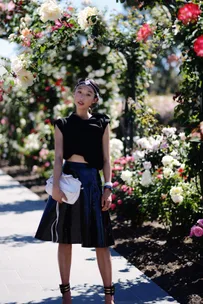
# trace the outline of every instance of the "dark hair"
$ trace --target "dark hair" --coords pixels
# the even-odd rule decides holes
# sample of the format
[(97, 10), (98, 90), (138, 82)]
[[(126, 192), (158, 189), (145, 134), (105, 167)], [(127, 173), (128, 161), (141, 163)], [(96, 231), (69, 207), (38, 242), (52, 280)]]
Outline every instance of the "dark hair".
[(75, 91), (76, 89), (79, 85), (80, 85), (84, 84), (89, 86), (93, 89), (95, 93), (95, 97), (99, 98), (100, 92), (100, 90), (98, 84), (92, 79), (87, 78), (85, 79), (79, 79), (75, 87)]

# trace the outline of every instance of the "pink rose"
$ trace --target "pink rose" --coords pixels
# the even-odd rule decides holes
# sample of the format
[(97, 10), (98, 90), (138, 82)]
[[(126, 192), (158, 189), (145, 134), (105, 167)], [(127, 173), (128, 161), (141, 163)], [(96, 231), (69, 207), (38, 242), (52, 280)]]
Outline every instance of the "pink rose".
[(15, 5), (13, 1), (10, 1), (7, 5), (7, 10), (9, 11), (13, 11), (15, 9)]
[(120, 205), (124, 202), (123, 201), (119, 199), (117, 202), (118, 205)]
[(117, 182), (116, 180), (113, 184), (113, 188), (117, 187), (119, 184), (118, 180)]
[(126, 185), (122, 185), (121, 188), (122, 191), (125, 192), (128, 190), (128, 186)]
[(134, 189), (129, 187), (128, 192), (127, 190), (128, 195), (131, 195), (133, 191), (133, 190)]
[(153, 32), (150, 26), (148, 25), (150, 24), (145, 23), (147, 24), (143, 24), (141, 28), (138, 30), (137, 37), (137, 41), (143, 41), (145, 42), (149, 36), (153, 34)]
[(122, 159), (120, 162), (121, 165), (124, 165), (128, 162), (124, 159)]
[(196, 4), (192, 3), (187, 3), (189, 4), (186, 4), (182, 7), (179, 9), (178, 14), (178, 19), (183, 22), (184, 26), (185, 25), (191, 22), (197, 22), (197, 20), (199, 16), (201, 13), (200, 7)]
[(6, 9), (6, 5), (4, 3), (0, 3), (0, 10), (5, 11)]
[(133, 156), (127, 156), (126, 159), (127, 162), (130, 162), (135, 160)]
[(116, 208), (116, 204), (112, 203), (110, 207), (112, 211), (113, 210)]
[(42, 159), (46, 159), (48, 154), (49, 154), (49, 150), (48, 150), (44, 148), (42, 148), (39, 153), (39, 155)]
[(45, 165), (43, 166), (48, 167), (50, 166), (50, 162), (45, 162)]
[(36, 39), (37, 38), (39, 38), (43, 37), (43, 33), (41, 32), (39, 32), (35, 34)]
[(203, 35), (200, 36), (195, 40), (194, 45), (194, 50), (197, 55), (197, 56), (202, 57), (203, 57)]
[(177, 55), (173, 54), (172, 54), (167, 57), (167, 61), (170, 65), (171, 64), (178, 61), (179, 59), (179, 57)]
[(120, 164), (120, 159), (118, 159), (114, 161), (114, 164)]
[(199, 237), (203, 236), (203, 229), (201, 227), (197, 226), (193, 226), (191, 229), (189, 237), (190, 235), (190, 237), (194, 236)]
[(203, 219), (199, 219), (197, 222), (198, 225), (199, 223), (199, 227), (200, 225), (203, 229)]
[(123, 167), (119, 166), (115, 166), (117, 167), (113, 167), (112, 170), (113, 171), (122, 171), (123, 169)]
[(8, 118), (7, 117), (3, 117), (1, 120), (1, 124), (4, 125), (8, 123)]
[(55, 26), (52, 26), (52, 31), (58, 30), (58, 29), (62, 27), (62, 23), (58, 20), (55, 20)]

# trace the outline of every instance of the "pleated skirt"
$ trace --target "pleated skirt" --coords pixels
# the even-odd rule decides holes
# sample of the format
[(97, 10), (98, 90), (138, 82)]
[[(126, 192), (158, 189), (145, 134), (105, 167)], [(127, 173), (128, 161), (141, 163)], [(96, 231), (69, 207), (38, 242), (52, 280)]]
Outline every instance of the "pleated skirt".
[(102, 185), (99, 171), (85, 163), (72, 162), (66, 161), (63, 166), (63, 172), (66, 174), (71, 174), (75, 177), (79, 178), (82, 184), (81, 190), (79, 198), (73, 206), (66, 203), (60, 204), (51, 197), (53, 196), (49, 196), (45, 209), (35, 235), (35, 238), (44, 241), (51, 241), (56, 243), (77, 244), (81, 244), (82, 247), (106, 247), (114, 245), (114, 240), (109, 212), (110, 211), (102, 211), (101, 203), (102, 189)]

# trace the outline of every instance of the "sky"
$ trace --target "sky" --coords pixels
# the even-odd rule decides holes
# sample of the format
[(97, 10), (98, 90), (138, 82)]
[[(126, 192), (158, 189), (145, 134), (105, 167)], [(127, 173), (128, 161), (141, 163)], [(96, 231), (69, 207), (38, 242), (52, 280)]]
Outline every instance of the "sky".
[[(119, 3), (116, 2), (116, 0), (92, 0), (92, 5), (90, 6), (94, 6), (99, 7), (97, 8), (101, 10), (104, 9), (106, 7), (108, 8), (108, 12), (113, 11), (115, 8), (118, 12), (122, 12), (123, 10), (123, 5)], [(14, 43), (9, 43), (8, 41), (1, 39), (0, 40), (0, 56), (10, 57), (15, 55), (15, 49), (14, 51), (15, 45)], [(82, 7), (81, 4), (82, 1), (80, 0), (75, 0), (71, 2), (74, 3), (74, 7), (78, 7), (78, 8)], [(65, 1), (64, 2), (65, 4)]]

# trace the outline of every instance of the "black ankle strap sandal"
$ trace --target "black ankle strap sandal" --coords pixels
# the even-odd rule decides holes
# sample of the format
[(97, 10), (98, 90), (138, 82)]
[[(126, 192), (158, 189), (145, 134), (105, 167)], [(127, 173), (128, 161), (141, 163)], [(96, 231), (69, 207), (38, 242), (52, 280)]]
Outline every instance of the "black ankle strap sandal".
[(64, 295), (66, 292), (70, 291), (70, 284), (69, 283), (67, 284), (61, 284), (59, 285), (61, 293)]
[(104, 287), (104, 291), (105, 295), (109, 295), (113, 296), (115, 293), (115, 286), (113, 285), (110, 287)]

